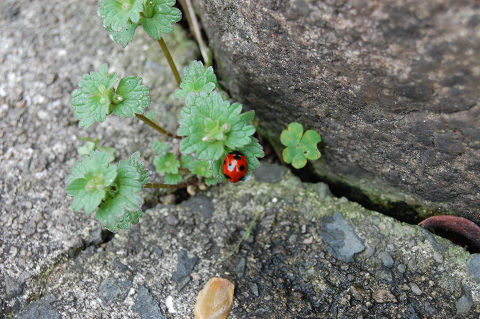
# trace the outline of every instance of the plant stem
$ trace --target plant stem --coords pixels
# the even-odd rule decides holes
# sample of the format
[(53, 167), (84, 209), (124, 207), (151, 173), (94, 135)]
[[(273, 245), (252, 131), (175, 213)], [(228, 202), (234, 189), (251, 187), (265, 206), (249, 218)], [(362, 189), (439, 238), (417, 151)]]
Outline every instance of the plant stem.
[(238, 249), (242, 242), (250, 236), (251, 230), (253, 227), (263, 208), (267, 198), (268, 198), (273, 188), (274, 187), (270, 187), (270, 188), (262, 202), (260, 209), (257, 212), (253, 220), (249, 226), (245, 234), (240, 240), (232, 251), (225, 257), (216, 264), (217, 265), (221, 264), (222, 263), (233, 255), (234, 252)]
[(173, 185), (168, 184), (156, 183), (149, 183), (145, 184), (144, 188), (156, 188), (173, 189), (177, 189), (184, 188), (190, 185), (192, 185), (198, 182), (200, 180), (197, 178), (193, 178), (195, 179), (189, 180), (189, 181)]
[(202, 57), (204, 61), (205, 67), (211, 66), (211, 56), (201, 34), (200, 27), (197, 17), (195, 14), (191, 1), (192, 0), (179, 0), (188, 23), (190, 28), (193, 32), (199, 47)]
[(158, 41), (163, 52), (171, 69), (174, 76), (177, 82), (178, 86), (180, 86), (181, 80), (181, 79), (180, 75), (177, 69), (173, 59), (162, 37)]
[(184, 138), (181, 136), (176, 135), (167, 131), (160, 126), (143, 115), (138, 113), (135, 113), (135, 116), (146, 124), (163, 134), (173, 138), (180, 139)]

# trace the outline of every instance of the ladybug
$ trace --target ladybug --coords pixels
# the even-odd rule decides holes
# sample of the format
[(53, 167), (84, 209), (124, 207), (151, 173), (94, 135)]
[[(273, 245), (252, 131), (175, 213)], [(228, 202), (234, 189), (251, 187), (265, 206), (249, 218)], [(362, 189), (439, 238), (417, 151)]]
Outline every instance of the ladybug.
[(237, 151), (233, 151), (227, 155), (224, 159), (222, 166), (222, 171), (225, 177), (229, 182), (236, 183), (243, 179), (247, 172), (247, 162), (246, 157)]

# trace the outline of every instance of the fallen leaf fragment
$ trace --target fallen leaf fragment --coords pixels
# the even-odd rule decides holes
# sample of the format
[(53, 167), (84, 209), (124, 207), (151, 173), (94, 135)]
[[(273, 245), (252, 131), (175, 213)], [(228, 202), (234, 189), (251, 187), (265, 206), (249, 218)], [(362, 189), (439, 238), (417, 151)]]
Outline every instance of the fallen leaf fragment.
[(478, 248), (480, 248), (480, 227), (473, 222), (465, 218), (448, 215), (441, 215), (437, 216), (433, 216), (426, 219), (419, 223), (419, 225), (425, 228), (435, 228), (455, 232), (463, 236), (469, 240)]
[(212, 277), (207, 283), (203, 289), (199, 292), (195, 306), (195, 319), (227, 319), (229, 313), (233, 305), (233, 301), (234, 285), (229, 280), (216, 277)]

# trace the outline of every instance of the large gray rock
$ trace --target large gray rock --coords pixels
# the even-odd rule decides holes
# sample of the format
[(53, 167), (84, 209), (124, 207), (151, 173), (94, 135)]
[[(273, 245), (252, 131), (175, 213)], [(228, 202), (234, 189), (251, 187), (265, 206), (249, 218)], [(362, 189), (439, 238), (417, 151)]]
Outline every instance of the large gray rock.
[(317, 172), (341, 189), (348, 185), (351, 198), (365, 200), (364, 195), (378, 207), (387, 210), (404, 210), (454, 212), (475, 221), (480, 222), (480, 92), (480, 32), (480, 8), (471, 1), (319, 1), (223, 0), (197, 1), (197, 7), (214, 53), (218, 74), (234, 97), (256, 111), (264, 128), (275, 138), (291, 121), (298, 121), (320, 132), (323, 138), (321, 161), (316, 164)]

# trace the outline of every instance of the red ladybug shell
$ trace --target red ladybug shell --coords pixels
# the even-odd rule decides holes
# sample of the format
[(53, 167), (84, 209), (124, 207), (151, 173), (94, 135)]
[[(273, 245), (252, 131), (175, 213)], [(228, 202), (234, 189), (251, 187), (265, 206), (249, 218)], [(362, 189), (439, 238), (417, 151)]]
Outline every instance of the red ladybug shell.
[(246, 157), (239, 152), (235, 151), (228, 154), (225, 158), (222, 165), (222, 171), (225, 177), (229, 182), (236, 183), (243, 179), (247, 172), (247, 162)]

